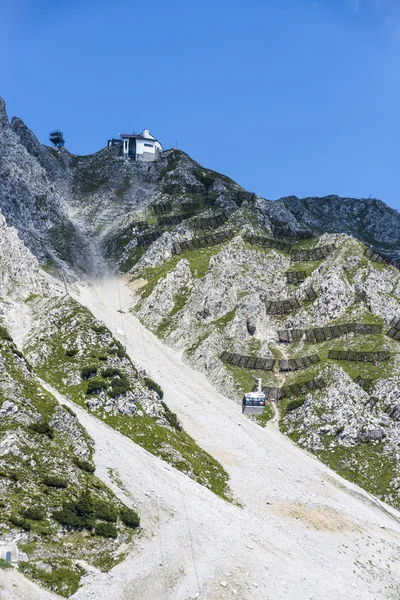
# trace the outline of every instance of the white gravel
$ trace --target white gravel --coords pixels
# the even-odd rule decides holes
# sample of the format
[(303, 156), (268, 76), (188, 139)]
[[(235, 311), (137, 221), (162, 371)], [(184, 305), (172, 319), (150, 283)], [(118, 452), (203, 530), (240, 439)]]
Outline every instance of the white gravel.
[[(89, 414), (75, 407), (81, 421), (95, 441), (97, 474), (125, 500), (130, 500), (139, 510), (145, 532), (125, 561), (106, 574), (90, 574), (85, 579), (85, 584), (73, 597), (77, 599), (162, 599), (185, 600), (192, 598), (218, 599), (227, 598), (299, 599), (396, 598), (400, 589), (399, 553), (400, 525), (358, 488), (342, 479), (280, 434), (274, 421), (264, 429), (242, 416), (238, 404), (214, 391), (206, 379), (183, 363), (178, 355), (165, 346), (139, 323), (128, 311), (130, 301), (129, 290), (114, 277), (80, 289), (75, 296), (118, 335), (135, 363), (145, 368), (163, 387), (167, 404), (177, 413), (185, 428), (199, 444), (219, 460), (230, 474), (232, 490), (241, 507), (226, 502), (142, 449)], [(109, 474), (113, 468), (126, 489), (124, 494)]]

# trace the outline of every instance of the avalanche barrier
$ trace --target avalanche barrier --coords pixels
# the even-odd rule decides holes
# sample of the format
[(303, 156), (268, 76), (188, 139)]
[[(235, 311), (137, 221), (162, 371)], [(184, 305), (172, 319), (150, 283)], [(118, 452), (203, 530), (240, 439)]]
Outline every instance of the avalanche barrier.
[(306, 290), (305, 288), (304, 293), (306, 297), (306, 301), (313, 301), (317, 298), (317, 294), (313, 288), (312, 287), (307, 289)]
[(308, 231), (300, 231), (278, 226), (272, 226), (273, 235), (279, 238), (285, 238), (293, 241), (298, 240), (309, 239), (313, 237), (312, 232)]
[(391, 337), (396, 340), (400, 341), (400, 317), (394, 317), (391, 322), (389, 326), (390, 327), (387, 333), (387, 335)]
[(283, 315), (301, 307), (301, 306), (297, 298), (293, 298), (289, 299), (272, 301), (266, 301), (266, 310), (268, 314), (275, 315)]
[(199, 209), (200, 208), (200, 204), (197, 202), (182, 202), (181, 207), (183, 211), (189, 211), (191, 212)]
[(300, 384), (293, 384), (285, 386), (281, 388), (270, 387), (266, 386), (262, 388), (267, 400), (272, 400), (279, 401), (286, 397), (295, 396), (300, 396), (306, 394), (311, 391), (322, 389), (326, 386), (326, 382), (320, 377), (311, 379)]
[(299, 384), (293, 384), (281, 387), (282, 393), (282, 398), (287, 397), (292, 395), (299, 396), (306, 394), (311, 391), (321, 389), (323, 389), (326, 385), (325, 381), (320, 377), (314, 378)]
[(254, 193), (246, 191), (242, 190), (244, 191), (238, 191), (234, 200), (239, 206), (241, 206), (243, 202), (248, 201), (246, 202), (251, 202), (255, 200), (256, 196)]
[(193, 228), (202, 229), (210, 229), (219, 227), (228, 221), (228, 216), (225, 214), (217, 214), (209, 217), (199, 218), (194, 221), (192, 225)]
[(297, 262), (315, 262), (323, 259), (333, 252), (335, 248), (335, 244), (329, 244), (331, 245), (322, 246), (314, 248), (302, 249), (292, 251), (291, 254), (292, 261)]
[(133, 228), (131, 229), (135, 229), (138, 231), (143, 231), (148, 228), (148, 223), (145, 221), (134, 221), (129, 225)]
[(375, 363), (381, 361), (385, 361), (389, 360), (391, 355), (389, 351), (371, 352), (342, 351), (340, 350), (330, 350), (328, 355), (330, 359), (342, 361), (365, 362), (363, 363), (371, 362)]
[(286, 359), (277, 360), (278, 364), (279, 370), (283, 372), (289, 372), (307, 368), (312, 365), (320, 362), (320, 357), (316, 354), (312, 354), (314, 355), (310, 355), (298, 358)]
[(304, 330), (300, 329), (289, 329), (285, 330), (279, 330), (278, 333), (278, 341), (281, 343), (290, 343), (295, 341), (299, 341), (302, 337), (304, 333)]
[(149, 245), (158, 239), (164, 232), (164, 230), (157, 230), (157, 229), (153, 231), (145, 234), (139, 235), (137, 237), (137, 242), (139, 246), (144, 246)]
[(192, 213), (186, 212), (188, 213), (177, 215), (171, 215), (162, 217), (157, 219), (157, 225), (164, 226), (173, 225), (178, 224), (192, 217), (195, 213), (193, 211)]
[(219, 244), (231, 238), (234, 234), (233, 230), (218, 232), (208, 236), (199, 237), (188, 240), (182, 240), (178, 242), (174, 242), (172, 249), (173, 254), (180, 254), (187, 250), (191, 250)]
[(364, 252), (364, 256), (365, 256), (372, 261), (375, 262), (383, 264), (391, 264), (391, 259), (388, 257), (375, 252), (370, 248), (367, 247)]
[(291, 251), (292, 245), (286, 242), (275, 240), (271, 238), (254, 235), (250, 233), (246, 233), (243, 237), (245, 241), (252, 245), (257, 246), (264, 248), (271, 248), (279, 250), (283, 252), (289, 253)]
[(308, 329), (305, 330), (307, 341), (316, 343), (342, 336), (350, 333), (361, 334), (378, 334), (382, 333), (382, 325), (359, 323), (346, 323), (342, 324), (334, 325), (320, 328)]
[(275, 360), (273, 359), (258, 357), (252, 357), (231, 353), (224, 351), (219, 358), (223, 361), (236, 366), (252, 369), (272, 371), (275, 364)]
[(164, 202), (152, 205), (153, 212), (157, 215), (162, 215), (168, 213), (172, 211), (172, 206), (171, 202), (167, 201), (168, 202)]
[(282, 399), (283, 397), (282, 390), (281, 388), (271, 387), (262, 387), (262, 390), (265, 395), (267, 401), (268, 400), (273, 400), (278, 401)]
[(372, 385), (373, 381), (372, 379), (364, 379), (360, 377), (362, 376), (357, 376), (354, 380), (354, 382), (358, 384), (364, 391), (369, 392), (370, 389)]
[(303, 282), (307, 277), (307, 272), (305, 271), (287, 271), (286, 274), (287, 283), (290, 284), (298, 284)]

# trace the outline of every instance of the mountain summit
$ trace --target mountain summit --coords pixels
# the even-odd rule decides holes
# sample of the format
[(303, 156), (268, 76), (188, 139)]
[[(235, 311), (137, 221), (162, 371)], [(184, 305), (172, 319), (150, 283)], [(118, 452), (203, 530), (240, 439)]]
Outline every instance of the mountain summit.
[[(219, 598), (256, 596), (260, 580), (264, 595), (271, 593), (270, 569), (289, 580), (276, 597), (283, 598), (323, 593), (325, 597), (346, 596), (349, 586), (359, 586), (362, 597), (382, 596), (383, 585), (394, 591), (400, 584), (397, 572), (386, 567), (396, 560), (395, 509), (400, 509), (400, 270), (400, 214), (377, 199), (287, 197), (272, 202), (246, 190), (226, 176), (202, 167), (180, 150), (161, 151), (155, 161), (141, 162), (122, 157), (117, 143), (88, 156), (75, 156), (66, 149), (43, 146), (19, 118), (9, 119), (0, 100), (0, 340), (1, 357), (0, 424), (1, 544), (26, 575), (60, 595), (86, 598), (88, 584), (97, 598), (116, 597)], [(248, 418), (241, 415), (241, 397), (254, 387), (259, 378), (268, 403), (262, 415)], [(318, 569), (316, 580), (305, 582), (300, 575), (304, 569)], [(144, 523), (140, 550), (137, 533), (140, 517)], [(313, 452), (322, 462), (312, 461), (300, 448)], [(254, 555), (262, 558), (263, 569), (254, 567)], [(315, 557), (329, 555), (328, 567)], [(299, 574), (291, 568), (302, 556)], [(114, 578), (106, 572), (119, 562)]]

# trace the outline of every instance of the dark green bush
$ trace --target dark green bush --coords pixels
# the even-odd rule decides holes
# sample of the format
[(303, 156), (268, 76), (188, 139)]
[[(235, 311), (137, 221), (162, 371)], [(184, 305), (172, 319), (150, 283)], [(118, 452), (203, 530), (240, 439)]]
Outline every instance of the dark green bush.
[(12, 568), (12, 566), (10, 562), (4, 559), (0, 559), (0, 568)]
[(6, 502), (4, 500), (0, 500), (0, 508), (5, 508), (6, 506)]
[(108, 378), (118, 376), (122, 378), (124, 377), (124, 376), (120, 369), (113, 367), (107, 367), (101, 371), (101, 376), (105, 378)]
[(19, 475), (15, 472), (10, 472), (5, 476), (9, 479), (15, 482), (19, 481)]
[(108, 386), (108, 382), (103, 379), (99, 377), (94, 377), (90, 379), (89, 378), (88, 385), (86, 392), (88, 394), (96, 394), (100, 392), (102, 390), (107, 388)]
[(61, 524), (70, 529), (77, 529), (79, 530), (86, 529), (90, 531), (93, 529), (95, 520), (94, 517), (94, 507), (93, 500), (89, 491), (84, 489), (76, 502), (64, 502), (61, 509), (53, 513), (53, 518)]
[(9, 522), (14, 525), (23, 529), (26, 531), (30, 531), (31, 527), (30, 523), (23, 518), (17, 515), (11, 515), (9, 519)]
[(71, 416), (75, 417), (77, 416), (76, 413), (68, 406), (63, 404), (61, 405)]
[(74, 348), (70, 348), (65, 351), (65, 355), (69, 357), (73, 357), (73, 356), (77, 355), (78, 351), (78, 349)]
[(45, 516), (45, 511), (43, 507), (41, 506), (33, 506), (20, 510), (20, 514), (27, 519), (38, 521), (44, 520)]
[(127, 526), (131, 528), (137, 528), (140, 524), (140, 519), (136, 511), (130, 508), (125, 507), (120, 509), (120, 518), (123, 523)]
[(107, 327), (104, 325), (92, 325), (92, 330), (96, 332), (97, 333), (107, 333)]
[(164, 411), (164, 415), (168, 423), (173, 427), (179, 431), (181, 431), (182, 427), (178, 419), (176, 414), (172, 412), (166, 404), (162, 401), (161, 403), (163, 407)]
[(286, 409), (286, 412), (289, 412), (295, 410), (303, 405), (305, 401), (305, 398), (297, 398), (288, 402)]
[(90, 462), (86, 460), (79, 457), (74, 457), (74, 461), (75, 465), (79, 467), (80, 469), (85, 471), (89, 473), (94, 473), (95, 471), (95, 466)]
[(6, 340), (12, 342), (13, 340), (7, 329), (3, 326), (0, 325), (0, 338), (4, 340)]
[(31, 562), (19, 561), (19, 570), (35, 580), (39, 580), (43, 586), (44, 586), (63, 597), (70, 597), (79, 589), (80, 579), (84, 573), (83, 569), (74, 564), (74, 569), (49, 563), (53, 567), (51, 571), (40, 568)]
[(94, 530), (95, 535), (104, 537), (109, 538), (116, 538), (118, 534), (116, 527), (111, 523), (107, 522), (102, 522), (104, 523), (98, 523), (95, 528), (95, 532)]
[(95, 516), (99, 519), (101, 519), (105, 521), (114, 523), (118, 521), (118, 511), (116, 507), (112, 503), (101, 500), (97, 500), (94, 504), (94, 508)]
[(82, 367), (81, 374), (82, 378), (86, 380), (97, 375), (98, 370), (96, 365), (91, 365), (83, 368)]
[(100, 354), (98, 357), (99, 360), (102, 361), (106, 361), (108, 360), (108, 356), (104, 354)]
[(155, 391), (159, 396), (162, 400), (164, 394), (162, 388), (155, 382), (152, 379), (145, 377), (144, 380), (145, 385), (150, 389)]
[(116, 378), (111, 381), (111, 389), (108, 393), (110, 397), (115, 397), (122, 394), (126, 393), (130, 388), (129, 380), (124, 376), (119, 377)]
[(40, 422), (35, 422), (29, 425), (28, 428), (35, 432), (42, 434), (44, 434), (51, 439), (53, 439), (54, 435), (53, 429), (52, 428), (47, 421), (42, 421)]
[(43, 482), (46, 486), (50, 487), (64, 489), (62, 488), (67, 488), (68, 484), (66, 480), (60, 476), (56, 475), (48, 475), (44, 477)]

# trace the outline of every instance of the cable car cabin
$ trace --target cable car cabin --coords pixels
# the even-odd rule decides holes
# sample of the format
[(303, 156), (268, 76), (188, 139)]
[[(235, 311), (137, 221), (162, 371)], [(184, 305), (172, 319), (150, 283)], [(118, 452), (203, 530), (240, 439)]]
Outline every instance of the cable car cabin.
[(262, 414), (265, 408), (266, 398), (264, 393), (259, 391), (244, 394), (242, 402), (242, 413), (247, 414)]

